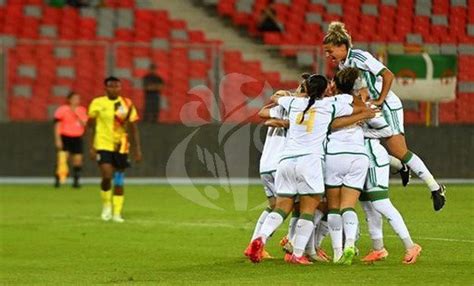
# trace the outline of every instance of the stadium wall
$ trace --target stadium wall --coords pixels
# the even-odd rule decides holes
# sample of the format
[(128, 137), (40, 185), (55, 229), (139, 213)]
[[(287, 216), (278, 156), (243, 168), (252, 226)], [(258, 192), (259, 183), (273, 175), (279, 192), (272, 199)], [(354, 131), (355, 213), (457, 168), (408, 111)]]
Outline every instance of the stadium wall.
[[(182, 125), (163, 125), (141, 124), (140, 129), (144, 159), (142, 163), (134, 166), (127, 172), (128, 176), (151, 177), (248, 177), (258, 177), (258, 162), (266, 130), (260, 126), (248, 124), (236, 125), (207, 125), (196, 127), (189, 127)], [(474, 178), (474, 156), (472, 150), (474, 143), (474, 127), (470, 125), (453, 125), (431, 128), (416, 126), (407, 126), (406, 133), (411, 150), (422, 157), (433, 173), (440, 178)], [(53, 141), (53, 123), (0, 123), (0, 131), (2, 135), (0, 142), (0, 177), (9, 176), (53, 176), (55, 161), (55, 153)], [(98, 170), (86, 153), (84, 172), (84, 176), (98, 176)]]

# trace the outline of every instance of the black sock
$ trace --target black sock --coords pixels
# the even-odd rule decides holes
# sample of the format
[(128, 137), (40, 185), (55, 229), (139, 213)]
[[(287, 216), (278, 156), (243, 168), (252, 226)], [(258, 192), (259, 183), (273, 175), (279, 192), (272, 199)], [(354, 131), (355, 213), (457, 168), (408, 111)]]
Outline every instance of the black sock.
[(57, 188), (61, 187), (60, 186), (59, 178), (58, 175), (53, 176), (55, 177), (54, 187)]
[(75, 186), (79, 186), (79, 181), (81, 173), (82, 167), (80, 166), (74, 166), (73, 169), (73, 181), (74, 179), (73, 185)]

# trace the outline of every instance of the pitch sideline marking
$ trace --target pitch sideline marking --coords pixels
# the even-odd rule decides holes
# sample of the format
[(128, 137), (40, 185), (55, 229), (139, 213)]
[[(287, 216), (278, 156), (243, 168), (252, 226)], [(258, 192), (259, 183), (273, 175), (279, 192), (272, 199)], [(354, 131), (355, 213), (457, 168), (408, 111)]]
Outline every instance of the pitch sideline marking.
[[(124, 222), (127, 223), (136, 223), (146, 225), (151, 225), (155, 224), (168, 225), (176, 227), (199, 227), (222, 228), (241, 229), (241, 228), (250, 230), (254, 227), (245, 225), (239, 226), (223, 222), (187, 222), (165, 221), (162, 220), (158, 221), (142, 219), (131, 219)], [(422, 237), (416, 236), (417, 239), (424, 240), (440, 241), (449, 242), (470, 243), (474, 243), (474, 240), (458, 239), (445, 238), (433, 237)], [(84, 216), (78, 217), (82, 219), (93, 220), (100, 220), (100, 217)], [(397, 238), (399, 237), (396, 235), (384, 235), (384, 237)], [(360, 234), (363, 236), (368, 236), (368, 234)]]

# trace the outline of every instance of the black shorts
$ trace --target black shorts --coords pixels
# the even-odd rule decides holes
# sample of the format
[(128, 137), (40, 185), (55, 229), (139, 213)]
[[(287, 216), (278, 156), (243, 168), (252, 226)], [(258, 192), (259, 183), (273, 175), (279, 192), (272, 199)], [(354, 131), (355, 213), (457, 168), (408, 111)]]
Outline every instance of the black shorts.
[(97, 153), (97, 161), (99, 165), (102, 164), (111, 164), (114, 168), (119, 169), (125, 169), (131, 166), (128, 158), (128, 154), (122, 154), (118, 152), (106, 151), (102, 150), (98, 150)]
[(61, 135), (61, 139), (63, 144), (63, 151), (66, 151), (72, 154), (82, 154), (83, 152), (83, 142), (82, 137), (72, 137)]

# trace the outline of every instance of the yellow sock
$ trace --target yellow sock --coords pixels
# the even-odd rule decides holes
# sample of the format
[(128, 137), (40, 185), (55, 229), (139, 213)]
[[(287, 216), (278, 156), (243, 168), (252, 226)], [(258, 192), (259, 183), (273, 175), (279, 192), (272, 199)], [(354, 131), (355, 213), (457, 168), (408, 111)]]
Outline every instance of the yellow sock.
[(103, 191), (103, 190), (99, 193), (101, 193), (102, 202), (104, 207), (110, 207), (112, 203), (112, 192), (111, 190)]
[(113, 196), (113, 215), (120, 215), (122, 211), (124, 200), (124, 196)]
[(68, 167), (67, 162), (68, 153), (65, 151), (59, 151), (57, 154), (57, 174), (59, 179), (61, 183), (65, 183), (69, 171)]

